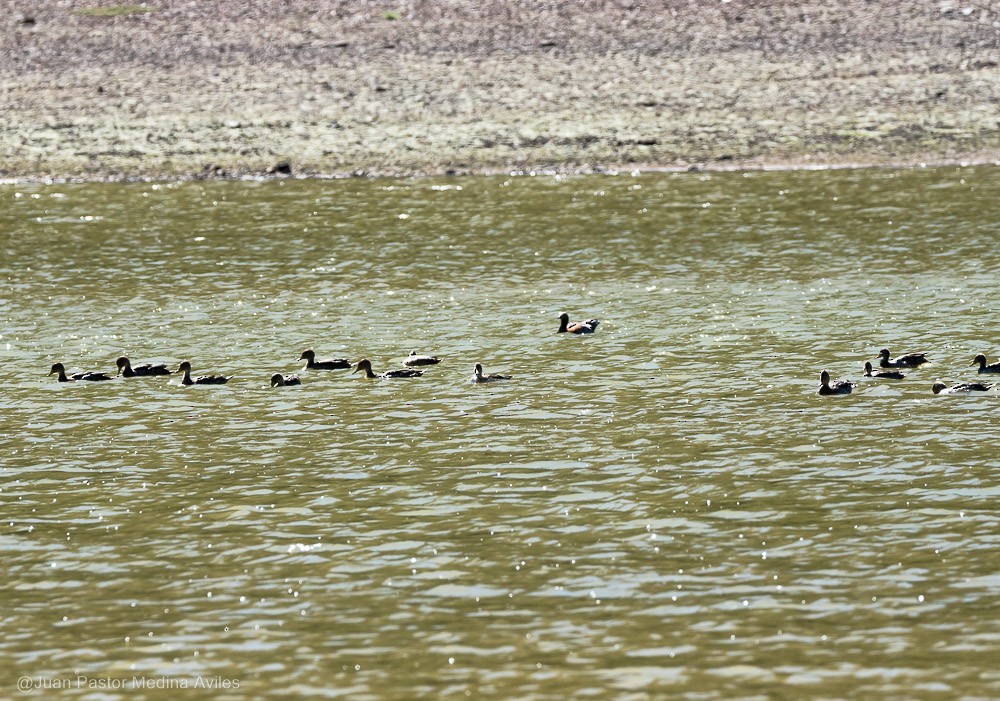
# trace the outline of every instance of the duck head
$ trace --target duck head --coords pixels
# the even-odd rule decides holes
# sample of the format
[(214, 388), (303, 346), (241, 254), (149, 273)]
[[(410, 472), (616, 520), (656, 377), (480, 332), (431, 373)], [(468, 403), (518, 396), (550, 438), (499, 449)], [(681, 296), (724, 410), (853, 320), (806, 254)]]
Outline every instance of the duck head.
[(371, 362), (366, 358), (358, 361), (352, 374), (363, 371), (365, 375), (370, 377), (374, 375), (372, 368)]

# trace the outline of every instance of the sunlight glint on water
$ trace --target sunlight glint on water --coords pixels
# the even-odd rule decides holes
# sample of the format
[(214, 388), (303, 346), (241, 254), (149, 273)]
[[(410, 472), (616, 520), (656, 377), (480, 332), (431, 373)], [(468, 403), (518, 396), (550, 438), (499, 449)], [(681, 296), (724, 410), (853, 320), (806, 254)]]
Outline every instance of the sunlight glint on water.
[[(1000, 170), (951, 168), (922, 170), (377, 180), (5, 186), (0, 190), (0, 378), (3, 388), (0, 538), (4, 577), (0, 688), (13, 695), (17, 678), (128, 677), (239, 680), (238, 696), (323, 694), (361, 699), (463, 696), (494, 698), (688, 698), (996, 696), (999, 639), (997, 395), (934, 397), (930, 382), (974, 379), (973, 355), (1000, 359), (995, 216)], [(136, 363), (191, 361), (195, 374), (236, 374), (226, 386), (183, 388), (171, 377), (60, 384), (45, 375), (51, 363), (110, 372), (123, 352)], [(863, 382), (851, 397), (817, 397), (819, 371), (855, 379), (883, 345), (898, 353), (925, 349), (934, 363), (898, 383)], [(343, 370), (302, 372), (298, 356), (310, 346), (321, 357), (370, 358), (377, 372), (399, 366), (411, 349), (445, 358), (418, 379), (377, 382)], [(555, 335), (560, 311), (602, 322), (592, 337)], [(513, 380), (479, 387), (468, 382), (476, 362)], [(273, 372), (301, 374), (299, 388), (269, 389)]]

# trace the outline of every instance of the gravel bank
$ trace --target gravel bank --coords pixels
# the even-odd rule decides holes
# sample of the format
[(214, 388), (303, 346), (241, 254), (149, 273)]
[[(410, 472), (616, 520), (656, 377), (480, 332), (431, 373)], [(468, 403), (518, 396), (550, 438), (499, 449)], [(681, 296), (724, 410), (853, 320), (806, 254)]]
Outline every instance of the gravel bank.
[(517, 169), (591, 170), (644, 167), (688, 168), (999, 161), (1000, 154), (1000, 4), (987, 1), (855, 0), (836, 2), (726, 0), (552, 0), (278, 1), (160, 0), (122, 14), (98, 15), (87, 10), (120, 8), (109, 2), (7, 0), (0, 22), (0, 176), (8, 178), (116, 179), (259, 174), (287, 162), (293, 174), (496, 172)]

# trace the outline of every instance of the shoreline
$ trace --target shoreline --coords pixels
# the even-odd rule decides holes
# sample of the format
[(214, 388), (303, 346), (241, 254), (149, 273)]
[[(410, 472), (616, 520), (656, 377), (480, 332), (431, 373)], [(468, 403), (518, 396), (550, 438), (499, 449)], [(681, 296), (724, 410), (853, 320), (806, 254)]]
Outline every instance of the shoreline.
[(97, 16), (74, 8), (74, 1), (40, 5), (32, 0), (12, 0), (0, 41), (0, 182), (85, 182), (280, 177), (393, 177), (508, 174), (512, 172), (707, 171), (879, 167), (1000, 162), (1000, 61), (1000, 14), (987, 7), (961, 7), (937, 0), (842, 2), (796, 0), (776, 6), (744, 0), (692, 5), (683, 0), (631, 0), (627, 5), (590, 0), (557, 0), (543, 5), (527, 0), (459, 0), (446, 6), (420, 0), (389, 3), (316, 0), (310, 3), (251, 0), (236, 7), (221, 0), (154, 0), (140, 12), (102, 0), (91, 3), (122, 13)]
[(755, 172), (817, 172), (835, 170), (897, 170), (923, 168), (941, 168), (1000, 167), (1000, 160), (992, 157), (973, 157), (968, 159), (915, 161), (884, 161), (817, 163), (742, 163), (693, 165), (685, 167), (678, 166), (636, 165), (621, 166), (605, 165), (571, 169), (547, 167), (543, 166), (513, 169), (480, 169), (467, 171), (355, 172), (330, 173), (310, 172), (275, 173), (177, 174), (151, 174), (139, 176), (101, 175), (86, 176), (44, 177), (33, 176), (0, 177), (0, 186), (76, 184), (108, 183), (117, 184), (208, 181), (215, 182), (262, 182), (272, 180), (343, 180), (360, 178), (393, 180), (398, 179), (413, 179), (490, 177), (583, 176), (635, 174), (724, 173)]

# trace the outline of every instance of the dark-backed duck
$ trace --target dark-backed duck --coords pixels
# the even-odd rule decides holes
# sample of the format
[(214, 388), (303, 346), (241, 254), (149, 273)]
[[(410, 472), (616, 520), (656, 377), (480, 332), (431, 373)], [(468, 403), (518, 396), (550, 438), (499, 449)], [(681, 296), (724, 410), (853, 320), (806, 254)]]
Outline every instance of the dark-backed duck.
[(817, 394), (824, 395), (842, 395), (851, 393), (856, 383), (846, 380), (841, 380), (831, 381), (828, 371), (822, 370), (820, 379), (821, 383)]
[(360, 371), (364, 371), (366, 378), (377, 379), (420, 377), (423, 373), (423, 371), (408, 368), (391, 370), (377, 374), (373, 372), (371, 362), (367, 359), (363, 359), (358, 362), (354, 371), (356, 373)]
[(580, 322), (569, 324), (569, 315), (565, 312), (559, 315), (560, 325), (557, 333), (562, 333), (566, 332), (574, 334), (589, 334), (594, 332), (600, 322), (598, 319), (592, 319), (584, 322)]
[(419, 355), (415, 350), (410, 352), (409, 356), (405, 359), (403, 364), (408, 367), (432, 365), (442, 362), (439, 357), (426, 355)]
[(993, 387), (993, 383), (973, 382), (958, 383), (950, 386), (938, 378), (932, 385), (932, 390), (934, 394), (955, 394), (975, 392), (987, 392)]
[(901, 380), (905, 378), (905, 373), (895, 370), (888, 370), (874, 371), (871, 361), (866, 361), (864, 365), (864, 377), (883, 379)]
[(234, 376), (212, 375), (199, 376), (194, 378), (191, 377), (191, 365), (189, 361), (183, 361), (178, 368), (178, 372), (183, 372), (182, 385), (214, 385), (227, 383)]
[(348, 360), (343, 358), (327, 359), (315, 361), (315, 352), (311, 349), (307, 349), (302, 352), (300, 358), (307, 361), (304, 369), (313, 370), (346, 369), (352, 367), (352, 363)]
[(511, 376), (499, 374), (484, 374), (482, 365), (480, 363), (476, 363), (474, 369), (474, 374), (472, 378), (472, 383), (486, 383), (511, 379)]
[(978, 373), (982, 374), (987, 373), (1000, 373), (1000, 363), (996, 363), (987, 365), (987, 360), (984, 354), (977, 354), (972, 364), (979, 364)]
[(57, 374), (57, 381), (61, 382), (82, 381), (101, 381), (114, 379), (110, 376), (101, 372), (85, 372), (75, 373), (69, 376), (66, 375), (65, 369), (63, 364), (57, 362), (52, 365), (48, 375)]
[(272, 374), (270, 381), (270, 387), (277, 387), (301, 385), (301, 379), (296, 375), (284, 375), (280, 373)]
[(136, 366), (132, 366), (129, 359), (123, 355), (116, 359), (118, 374), (128, 378), (134, 377), (155, 376), (172, 374), (165, 364), (143, 364)]
[(890, 360), (890, 352), (888, 348), (883, 348), (878, 355), (880, 359), (880, 366), (884, 368), (914, 368), (929, 362), (926, 357), (926, 353), (913, 353), (899, 356)]

